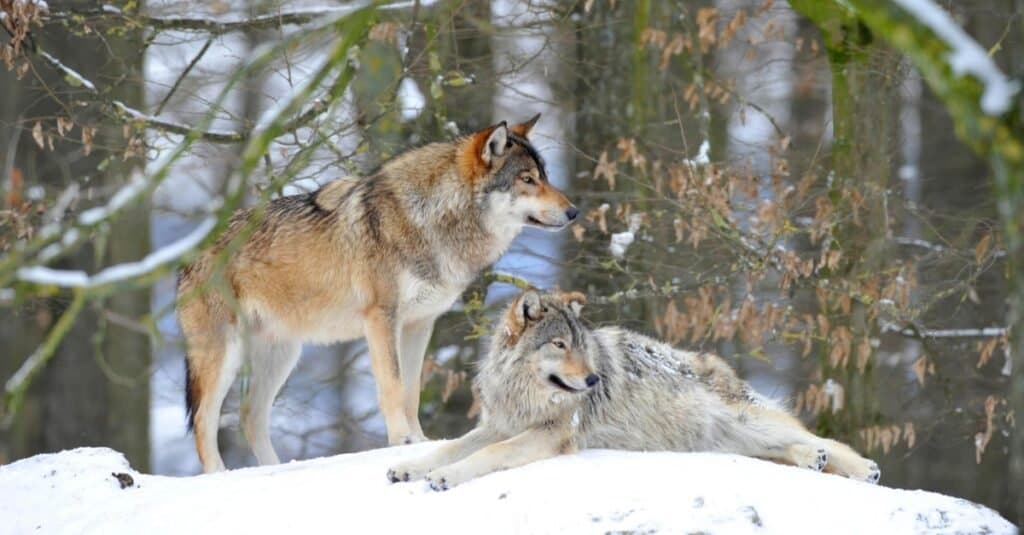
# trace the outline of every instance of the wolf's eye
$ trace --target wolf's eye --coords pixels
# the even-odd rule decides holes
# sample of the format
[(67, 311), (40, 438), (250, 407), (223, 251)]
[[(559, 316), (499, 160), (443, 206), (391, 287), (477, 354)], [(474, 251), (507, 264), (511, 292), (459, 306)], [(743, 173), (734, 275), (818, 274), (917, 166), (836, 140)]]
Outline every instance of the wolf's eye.
[(534, 183), (534, 179), (529, 175), (523, 175), (519, 178), (526, 184), (532, 184)]
[(564, 341), (558, 340), (551, 341), (555, 347), (561, 349), (565, 349), (566, 347), (565, 343), (563, 342)]

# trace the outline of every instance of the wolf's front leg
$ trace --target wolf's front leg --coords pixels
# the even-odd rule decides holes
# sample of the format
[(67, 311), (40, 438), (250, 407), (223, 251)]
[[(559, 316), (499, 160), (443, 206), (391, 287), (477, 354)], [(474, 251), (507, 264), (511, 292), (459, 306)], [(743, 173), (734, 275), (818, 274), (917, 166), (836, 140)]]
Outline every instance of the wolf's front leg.
[(372, 370), (376, 381), (380, 409), (385, 421), (390, 445), (402, 444), (411, 442), (412, 429), (407, 421), (397, 346), (398, 330), (395, 307), (373, 306), (364, 311), (364, 328), (370, 354)]
[(431, 453), (423, 457), (398, 464), (388, 470), (387, 477), (391, 482), (408, 481), (420, 479), (432, 470), (459, 461), (486, 446), (506, 437), (489, 428), (484, 426), (479, 426), (461, 437), (441, 446)]
[(568, 433), (558, 429), (537, 428), (528, 430), (507, 440), (488, 446), (458, 462), (432, 470), (425, 476), (434, 490), (446, 490), (464, 482), (489, 473), (516, 467), (559, 455), (576, 451), (575, 444)]
[(404, 407), (406, 418), (411, 430), (408, 442), (418, 442), (426, 440), (418, 419), (418, 413), (420, 398), (422, 369), (426, 350), (433, 330), (434, 318), (404, 324), (401, 330), (399, 346), (399, 352), (400, 374), (403, 386)]

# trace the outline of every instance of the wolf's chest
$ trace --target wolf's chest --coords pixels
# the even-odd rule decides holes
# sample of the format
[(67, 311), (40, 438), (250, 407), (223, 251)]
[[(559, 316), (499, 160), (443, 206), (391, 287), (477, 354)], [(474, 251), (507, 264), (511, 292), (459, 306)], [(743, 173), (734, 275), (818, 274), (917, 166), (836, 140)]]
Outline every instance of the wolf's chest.
[(459, 297), (471, 280), (469, 276), (452, 276), (442, 277), (435, 280), (428, 280), (421, 278), (410, 272), (405, 272), (400, 275), (398, 282), (398, 288), (400, 299), (400, 315), (407, 320), (435, 317), (449, 310), (454, 303)]

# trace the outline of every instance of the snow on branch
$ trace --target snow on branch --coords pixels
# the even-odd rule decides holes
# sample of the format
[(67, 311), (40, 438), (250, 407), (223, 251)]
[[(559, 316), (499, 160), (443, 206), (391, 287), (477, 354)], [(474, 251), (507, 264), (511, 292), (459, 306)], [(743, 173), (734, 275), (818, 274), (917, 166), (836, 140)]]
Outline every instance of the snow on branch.
[(955, 75), (970, 74), (976, 77), (984, 86), (981, 102), (981, 108), (987, 115), (1002, 115), (1012, 107), (1015, 95), (1020, 91), (1020, 84), (1009, 79), (999, 68), (981, 45), (956, 24), (948, 13), (931, 0), (895, 0), (893, 1), (922, 24), (930, 29), (950, 47), (949, 64)]
[[(278, 28), (289, 25), (303, 25), (311, 22), (341, 15), (346, 15), (375, 3), (362, 1), (344, 5), (292, 10), (239, 19), (223, 19), (212, 17), (151, 16), (128, 13), (117, 7), (107, 4), (91, 9), (66, 11), (53, 13), (50, 18), (57, 19), (72, 20), (84, 17), (119, 20), (139, 24), (157, 30), (178, 30), (200, 32), (216, 35), (239, 31)], [(397, 10), (412, 8), (417, 3), (412, 1), (399, 1), (397, 2), (377, 2), (377, 9)], [(433, 5), (436, 0), (420, 0), (420, 7)]]
[(980, 338), (1001, 337), (1007, 335), (1007, 329), (1003, 327), (963, 328), (939, 329), (923, 329), (907, 327), (901, 327), (895, 324), (887, 322), (880, 322), (882, 332), (888, 332), (898, 334), (909, 337), (922, 339), (931, 338)]
[(175, 262), (185, 254), (198, 246), (217, 225), (218, 217), (208, 215), (192, 232), (175, 242), (151, 253), (139, 261), (120, 264), (108, 267), (91, 276), (80, 270), (65, 270), (55, 269), (44, 266), (30, 266), (19, 269), (16, 274), (19, 280), (36, 284), (83, 289), (94, 289), (141, 278)]

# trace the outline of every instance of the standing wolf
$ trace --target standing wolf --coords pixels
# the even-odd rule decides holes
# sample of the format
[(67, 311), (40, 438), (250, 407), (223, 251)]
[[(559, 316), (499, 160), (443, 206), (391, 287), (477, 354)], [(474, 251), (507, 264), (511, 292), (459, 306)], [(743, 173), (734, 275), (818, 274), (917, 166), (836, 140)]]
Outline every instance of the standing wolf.
[(216, 443), (221, 404), (246, 358), (252, 372), (241, 419), (247, 439), (261, 465), (279, 462), (269, 437), (269, 416), (273, 400), (297, 361), (302, 342), (329, 343), (366, 337), (390, 445), (424, 440), (418, 417), (420, 378), (424, 354), (436, 318), (447, 310), (483, 268), (495, 262), (525, 225), (557, 230), (575, 219), (579, 211), (548, 181), (542, 160), (526, 137), (540, 115), (510, 128), (503, 122), (449, 143), (433, 143), (405, 153), (384, 164), (377, 173), (355, 180), (338, 180), (311, 194), (285, 197), (272, 201), (250, 236), (234, 252), (225, 249), (248, 223), (252, 211), (238, 211), (224, 235), (181, 273), (178, 289), (178, 315), (187, 344), (186, 402), (204, 472), (225, 469)]
[(769, 459), (876, 483), (881, 475), (877, 465), (840, 442), (819, 438), (805, 429), (792, 415), (752, 390), (721, 358), (711, 354), (682, 351), (636, 333), (614, 327), (589, 330), (581, 322), (580, 311), (586, 298), (579, 292), (544, 294), (529, 291), (514, 300), (497, 329), (475, 381), (482, 407), (481, 420), (477, 428), (421, 459), (395, 466), (387, 474), (392, 482), (426, 478), (435, 490), (443, 490), (479, 476), (589, 447), (630, 450), (719, 451)]

